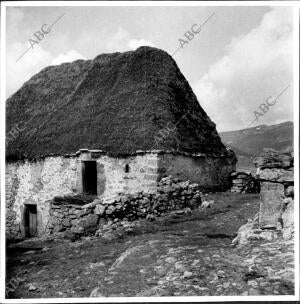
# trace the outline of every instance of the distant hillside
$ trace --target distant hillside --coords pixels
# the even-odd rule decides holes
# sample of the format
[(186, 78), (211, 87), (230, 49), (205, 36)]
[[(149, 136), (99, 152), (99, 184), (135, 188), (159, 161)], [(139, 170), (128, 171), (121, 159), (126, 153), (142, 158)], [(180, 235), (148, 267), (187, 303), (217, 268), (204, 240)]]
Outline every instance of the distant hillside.
[(247, 165), (252, 166), (252, 158), (262, 153), (264, 148), (272, 148), (281, 151), (287, 150), (293, 148), (293, 122), (288, 121), (283, 123), (268, 126), (266, 125), (262, 125), (246, 129), (233, 131), (224, 132), (220, 132), (219, 134), (224, 144), (231, 147), (237, 155), (239, 160), (237, 167)]

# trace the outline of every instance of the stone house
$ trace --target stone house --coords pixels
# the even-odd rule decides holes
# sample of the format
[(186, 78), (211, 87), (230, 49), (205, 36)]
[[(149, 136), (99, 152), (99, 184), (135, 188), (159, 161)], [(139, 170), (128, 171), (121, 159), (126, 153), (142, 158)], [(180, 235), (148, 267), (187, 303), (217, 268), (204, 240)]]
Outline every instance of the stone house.
[(58, 195), (65, 195), (86, 193), (103, 199), (121, 193), (134, 193), (140, 191), (155, 191), (158, 181), (163, 177), (170, 175), (197, 183), (205, 190), (223, 190), (230, 187), (230, 174), (235, 170), (236, 158), (232, 151), (228, 151), (221, 141), (214, 124), (201, 107), (187, 81), (181, 73), (172, 57), (160, 50), (148, 47), (143, 47), (131, 52), (98, 55), (94, 60), (81, 60), (56, 66), (47, 67), (28, 81), (12, 96), (7, 100), (6, 175), (6, 218), (7, 238), (11, 239), (28, 236), (43, 235), (49, 216), (49, 200)]

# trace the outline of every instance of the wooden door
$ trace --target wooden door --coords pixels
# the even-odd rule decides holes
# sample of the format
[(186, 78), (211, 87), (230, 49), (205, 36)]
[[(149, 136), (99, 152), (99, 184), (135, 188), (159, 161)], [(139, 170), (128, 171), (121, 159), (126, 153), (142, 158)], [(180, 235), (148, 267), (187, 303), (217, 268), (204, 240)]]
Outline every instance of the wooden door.
[(32, 204), (26, 204), (25, 207), (25, 233), (26, 237), (32, 237), (37, 236), (37, 206)]
[(32, 237), (37, 235), (37, 214), (36, 209), (34, 210), (29, 210), (29, 235), (32, 236)]

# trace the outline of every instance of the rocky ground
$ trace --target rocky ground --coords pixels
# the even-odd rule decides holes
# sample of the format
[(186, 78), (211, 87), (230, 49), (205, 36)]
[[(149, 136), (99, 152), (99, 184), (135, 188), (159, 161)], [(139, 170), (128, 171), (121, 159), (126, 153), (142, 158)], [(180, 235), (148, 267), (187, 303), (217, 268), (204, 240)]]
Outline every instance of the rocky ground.
[(189, 296), (222, 295), (290, 295), (294, 293), (293, 252), (293, 242), (280, 240), (270, 241), (257, 240), (245, 245), (233, 247), (231, 243), (239, 227), (247, 222), (247, 218), (253, 218), (259, 207), (258, 194), (243, 194), (219, 193), (209, 195), (208, 199), (212, 199), (216, 202), (209, 208), (194, 211), (188, 215), (169, 215), (152, 222), (144, 220), (131, 233), (116, 240), (106, 240), (95, 238), (86, 238), (73, 242), (61, 238), (44, 240), (33, 239), (8, 247), (7, 272), (7, 285), (13, 281), (15, 286), (9, 292), (9, 298), (72, 297), (107, 296)]

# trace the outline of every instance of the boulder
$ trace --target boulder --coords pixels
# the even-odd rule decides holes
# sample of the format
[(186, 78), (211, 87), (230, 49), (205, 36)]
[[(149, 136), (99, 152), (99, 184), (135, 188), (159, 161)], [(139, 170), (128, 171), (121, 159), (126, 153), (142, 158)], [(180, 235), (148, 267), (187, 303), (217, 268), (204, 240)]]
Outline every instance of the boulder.
[(94, 208), (94, 213), (100, 216), (101, 216), (105, 213), (106, 207), (105, 205), (99, 204), (101, 205), (96, 205), (95, 210)]
[(75, 234), (76, 235), (82, 235), (86, 232), (85, 231), (84, 227), (80, 226), (72, 226), (71, 228), (71, 232)]
[(193, 276), (193, 273), (188, 271), (185, 271), (183, 275), (184, 280), (185, 279), (189, 278)]
[(262, 170), (259, 176), (260, 180), (264, 180), (278, 182), (284, 182), (293, 183), (294, 181), (294, 172), (293, 170), (289, 170), (281, 169), (273, 168), (275, 169), (266, 169)]
[(85, 219), (85, 227), (86, 229), (93, 228), (97, 228), (99, 217), (98, 215), (94, 214), (89, 214)]
[(110, 205), (106, 210), (105, 214), (106, 212), (106, 215), (111, 215), (116, 209), (114, 206)]
[(77, 217), (78, 218), (79, 218), (85, 215), (86, 214), (85, 210), (75, 210), (74, 213)]
[(48, 224), (48, 228), (52, 228), (58, 225), (59, 224), (59, 220), (55, 217), (51, 216), (53, 217), (50, 217)]
[(84, 205), (80, 207), (82, 208), (80, 209), (87, 209), (92, 208), (92, 209), (97, 205), (102, 203), (102, 200), (97, 198), (98, 199), (96, 199), (92, 202)]
[(66, 230), (66, 226), (65, 228), (62, 224), (57, 224), (59, 225), (54, 226), (53, 231), (53, 233), (65, 231)]
[(278, 232), (275, 230), (265, 230), (259, 229), (258, 223), (257, 223), (256, 219), (247, 221), (249, 222), (239, 228), (237, 235), (237, 237), (233, 239), (232, 244), (234, 246), (238, 245), (240, 247), (248, 243), (252, 240), (264, 240), (271, 241), (278, 238)]
[(103, 297), (103, 294), (100, 292), (100, 288), (98, 287), (96, 288), (94, 288), (90, 294), (89, 298), (90, 297)]
[(262, 169), (267, 168), (290, 168), (293, 164), (293, 156), (289, 153), (282, 153), (274, 150), (272, 151), (268, 151), (263, 154), (260, 156), (255, 158), (254, 161), (255, 166)]
[(53, 216), (57, 217), (58, 218), (63, 218), (64, 216), (62, 212), (58, 211), (54, 211)]
[[(95, 214), (90, 214), (80, 220), (77, 224), (78, 229), (74, 229), (76, 230), (85, 231), (83, 232), (89, 233), (97, 231), (98, 225), (99, 216)], [(81, 228), (83, 229), (80, 229)]]
[(285, 195), (288, 197), (294, 198), (294, 186), (288, 186), (285, 190)]
[(203, 209), (208, 208), (214, 207), (213, 206), (215, 202), (214, 200), (209, 200), (207, 201), (203, 201), (200, 207)]
[(81, 220), (77, 219), (73, 219), (72, 221), (71, 219), (71, 224), (72, 226), (76, 226), (79, 222)]
[(234, 179), (233, 182), (232, 180), (233, 184), (239, 184), (243, 182), (244, 180), (240, 178), (236, 178), (238, 179)]

